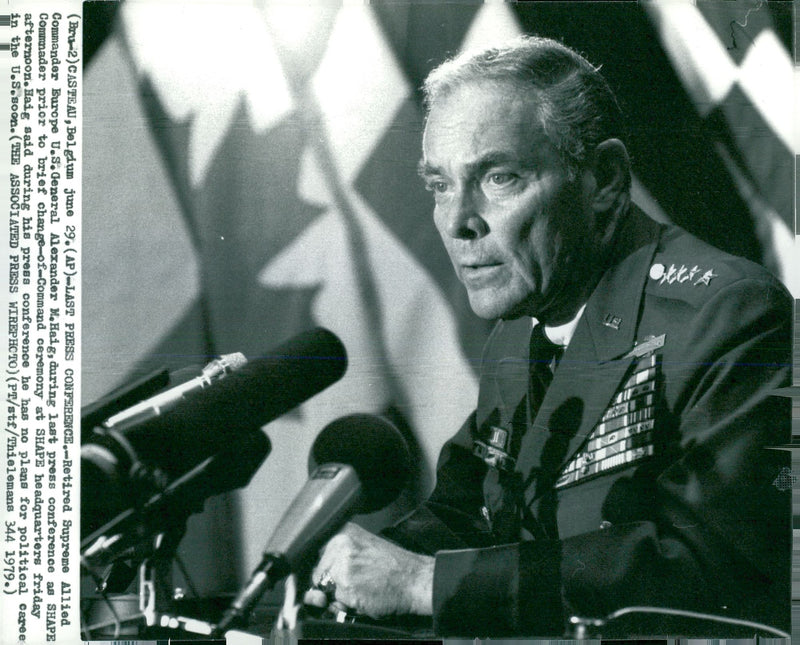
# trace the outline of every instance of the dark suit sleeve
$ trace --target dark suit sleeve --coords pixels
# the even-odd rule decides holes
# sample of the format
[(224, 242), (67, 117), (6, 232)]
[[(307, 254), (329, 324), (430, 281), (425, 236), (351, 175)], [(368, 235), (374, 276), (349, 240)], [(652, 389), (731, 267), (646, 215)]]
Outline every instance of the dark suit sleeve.
[[(764, 280), (742, 279), (719, 290), (695, 311), (674, 311), (673, 352), (664, 356), (664, 400), (675, 437), (660, 466), (646, 481), (613, 487), (602, 503), (604, 517), (614, 518), (611, 527), (558, 540), (540, 540), (493, 547), (438, 551), (436, 558), (434, 585), (434, 624), (437, 634), (475, 637), (492, 635), (561, 636), (570, 615), (602, 617), (622, 607), (646, 605), (689, 609), (762, 622), (787, 630), (789, 626), (791, 532), (790, 527), (790, 491), (779, 483), (789, 463), (788, 452), (766, 448), (789, 442), (789, 401), (770, 392), (789, 383), (792, 303), (783, 289)], [(465, 473), (449, 474), (453, 455), (441, 462), (440, 477), (460, 479)], [(658, 634), (664, 624), (643, 621), (638, 628)], [(459, 500), (454, 506), (465, 508), (470, 519), (475, 500)], [(442, 489), (455, 496), (456, 485), (449, 483)]]
[(484, 462), (472, 455), (472, 441), (476, 423), (476, 416), (474, 411), (464, 423), (458, 433), (443, 446), (437, 465), (437, 482), (434, 490), (425, 502), (397, 524), (383, 531), (381, 535), (410, 550), (431, 555), (443, 549), (458, 549), (490, 545), (491, 535), (480, 511), (483, 504), (482, 484), (487, 468)]

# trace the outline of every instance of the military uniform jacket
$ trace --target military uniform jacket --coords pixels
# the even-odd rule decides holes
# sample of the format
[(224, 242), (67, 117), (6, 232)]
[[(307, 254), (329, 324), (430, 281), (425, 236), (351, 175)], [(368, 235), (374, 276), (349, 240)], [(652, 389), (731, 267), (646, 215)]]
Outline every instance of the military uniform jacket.
[[(592, 295), (538, 410), (531, 410), (528, 399), (530, 318), (498, 323), (483, 353), (478, 408), (439, 454), (436, 486), (428, 501), (386, 534), (409, 549), (436, 555), (434, 579), (434, 628), (437, 634), (479, 637), (506, 635), (557, 637), (567, 633), (570, 616), (604, 617), (621, 608), (639, 606), (677, 608), (754, 621), (790, 630), (791, 476), (787, 451), (767, 449), (790, 441), (790, 400), (770, 393), (790, 383), (791, 299), (783, 287), (761, 267), (709, 246), (679, 228), (660, 225), (634, 211), (619, 235), (614, 259)], [(657, 614), (636, 614), (626, 635), (706, 631), (705, 637), (742, 633), (722, 625), (670, 622)], [(499, 469), (492, 453), (509, 455)]]

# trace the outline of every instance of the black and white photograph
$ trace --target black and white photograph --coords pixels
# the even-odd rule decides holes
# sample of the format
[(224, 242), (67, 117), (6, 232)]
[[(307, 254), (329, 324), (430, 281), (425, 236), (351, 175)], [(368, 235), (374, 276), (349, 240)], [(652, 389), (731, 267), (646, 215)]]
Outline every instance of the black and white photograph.
[(792, 424), (794, 300), (800, 293), (800, 262), (795, 239), (795, 8), (791, 1), (721, 0), (624, 2), (198, 1), (83, 3), (81, 340), (80, 637), (84, 641), (198, 639), (256, 644), (265, 639), (421, 639), (789, 639), (798, 584), (792, 566)]

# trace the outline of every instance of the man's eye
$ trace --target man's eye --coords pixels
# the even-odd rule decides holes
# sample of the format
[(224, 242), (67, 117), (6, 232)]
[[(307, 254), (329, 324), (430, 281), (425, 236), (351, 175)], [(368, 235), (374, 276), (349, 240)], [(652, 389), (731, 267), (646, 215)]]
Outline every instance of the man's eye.
[(430, 181), (426, 183), (427, 190), (436, 193), (442, 193), (446, 192), (448, 188), (448, 184), (443, 181)]
[(487, 180), (489, 184), (495, 187), (501, 187), (506, 186), (512, 183), (516, 178), (515, 174), (509, 173), (491, 173), (487, 176)]

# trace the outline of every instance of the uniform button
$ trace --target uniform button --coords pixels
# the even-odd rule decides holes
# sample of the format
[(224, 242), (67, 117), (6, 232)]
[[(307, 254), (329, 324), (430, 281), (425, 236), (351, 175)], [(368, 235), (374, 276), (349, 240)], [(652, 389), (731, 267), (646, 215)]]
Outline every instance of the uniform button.
[(600, 524), (599, 529), (604, 530), (611, 528), (613, 526), (612, 523), (606, 520), (603, 520)]

